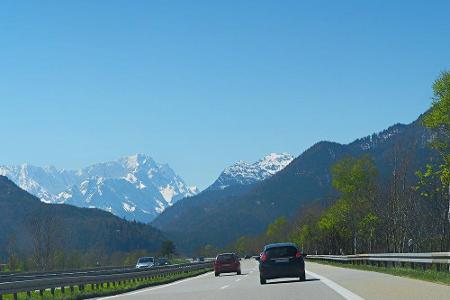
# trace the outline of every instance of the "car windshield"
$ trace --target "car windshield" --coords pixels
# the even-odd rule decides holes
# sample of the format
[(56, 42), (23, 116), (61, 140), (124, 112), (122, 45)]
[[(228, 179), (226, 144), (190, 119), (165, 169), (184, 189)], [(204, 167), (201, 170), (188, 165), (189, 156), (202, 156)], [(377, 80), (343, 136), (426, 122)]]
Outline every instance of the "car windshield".
[(280, 258), (293, 257), (296, 255), (297, 251), (297, 250), (295, 247), (291, 246), (284, 246), (282, 247), (276, 247), (270, 248), (265, 251), (269, 259), (270, 258)]
[(224, 255), (220, 255), (217, 257), (217, 261), (222, 262), (229, 262), (234, 260), (234, 255), (232, 254), (222, 254)]
[(152, 263), (154, 261), (152, 257), (142, 257), (144, 258), (140, 258), (138, 262), (139, 263)]

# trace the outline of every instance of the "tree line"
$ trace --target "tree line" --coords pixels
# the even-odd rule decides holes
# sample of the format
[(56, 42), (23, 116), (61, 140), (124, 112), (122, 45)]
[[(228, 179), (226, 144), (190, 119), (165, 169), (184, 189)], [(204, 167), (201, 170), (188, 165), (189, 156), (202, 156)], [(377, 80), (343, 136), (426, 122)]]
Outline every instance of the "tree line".
[(177, 254), (175, 244), (170, 240), (166, 240), (162, 241), (158, 252), (147, 249), (137, 249), (130, 251), (117, 251), (111, 252), (101, 248), (93, 247), (84, 251), (72, 249), (66, 246), (69, 238), (61, 228), (61, 222), (60, 218), (54, 215), (48, 214), (33, 217), (28, 220), (28, 232), (26, 233), (29, 238), (32, 246), (26, 251), (21, 250), (15, 238), (10, 238), (6, 250), (7, 255), (3, 269), (0, 271), (38, 271), (69, 270), (107, 266), (131, 266), (135, 264), (140, 257), (149, 256), (171, 259)]

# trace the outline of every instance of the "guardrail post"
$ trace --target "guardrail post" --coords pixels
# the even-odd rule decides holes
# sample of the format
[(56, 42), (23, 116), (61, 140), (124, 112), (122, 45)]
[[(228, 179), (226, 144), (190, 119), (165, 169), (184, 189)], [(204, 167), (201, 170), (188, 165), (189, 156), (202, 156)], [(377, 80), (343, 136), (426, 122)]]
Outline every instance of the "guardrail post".
[(3, 300), (3, 296), (4, 295), (0, 294), (0, 300)]
[(18, 293), (14, 293), (13, 296), (14, 300), (17, 300), (18, 299), (17, 294)]
[(70, 286), (70, 291), (73, 295), (74, 289), (74, 287), (72, 286)]
[(51, 288), (51, 293), (53, 297), (55, 293), (55, 288)]
[(29, 291), (27, 291), (27, 297), (31, 298), (31, 292)]
[(64, 296), (65, 292), (65, 287), (63, 286), (61, 286), (61, 292)]
[(44, 294), (44, 290), (40, 289), (39, 292), (39, 293), (42, 298)]

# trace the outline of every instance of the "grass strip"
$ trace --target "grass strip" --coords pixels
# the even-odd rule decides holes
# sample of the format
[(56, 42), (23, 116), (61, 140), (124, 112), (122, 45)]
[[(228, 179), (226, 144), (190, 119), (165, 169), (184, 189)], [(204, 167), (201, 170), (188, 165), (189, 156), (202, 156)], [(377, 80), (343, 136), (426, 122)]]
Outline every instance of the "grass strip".
[(419, 268), (415, 269), (408, 268), (402, 267), (387, 267), (381, 266), (381, 267), (369, 265), (355, 265), (348, 263), (344, 263), (332, 261), (322, 260), (309, 260), (312, 262), (328, 265), (339, 267), (368, 271), (372, 271), (403, 277), (422, 280), (446, 285), (450, 285), (450, 273), (447, 271), (438, 271), (434, 269), (428, 269), (424, 270)]
[[(53, 296), (49, 290), (45, 290), (44, 295), (40, 296), (39, 292), (35, 291), (29, 296), (25, 293), (18, 293), (18, 299), (21, 300), (35, 299), (44, 300), (79, 300), (97, 297), (110, 296), (133, 291), (144, 288), (170, 283), (183, 279), (200, 275), (210, 271), (210, 268), (200, 269), (201, 270), (192, 271), (174, 275), (169, 275), (165, 277), (157, 277), (135, 282), (126, 282), (125, 284), (113, 286), (111, 283), (108, 288), (106, 284), (100, 285), (98, 289), (94, 288), (90, 285), (85, 285), (85, 289), (82, 291), (76, 286), (72, 294), (67, 286), (65, 289), (65, 294), (62, 294), (61, 289), (56, 289)], [(3, 300), (14, 300), (13, 295), (3, 295)]]

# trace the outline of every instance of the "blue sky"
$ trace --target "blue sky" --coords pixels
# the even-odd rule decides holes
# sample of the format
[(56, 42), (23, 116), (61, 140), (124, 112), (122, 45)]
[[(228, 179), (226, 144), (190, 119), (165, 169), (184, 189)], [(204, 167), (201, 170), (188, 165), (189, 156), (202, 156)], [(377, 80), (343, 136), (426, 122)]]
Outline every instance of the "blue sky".
[(430, 106), (432, 82), (442, 70), (450, 68), (450, 1), (222, 1), (90, 1), (0, 1), (0, 164), (30, 163), (40, 165), (51, 164), (61, 168), (76, 168), (138, 152), (147, 153), (159, 161), (168, 163), (189, 183), (204, 188), (214, 180), (223, 168), (239, 159), (254, 161), (268, 153), (286, 151), (298, 155), (320, 139), (345, 143), (383, 129), (397, 122), (409, 123)]

